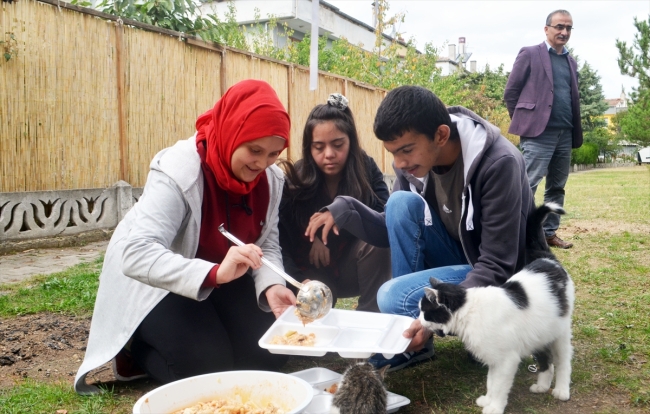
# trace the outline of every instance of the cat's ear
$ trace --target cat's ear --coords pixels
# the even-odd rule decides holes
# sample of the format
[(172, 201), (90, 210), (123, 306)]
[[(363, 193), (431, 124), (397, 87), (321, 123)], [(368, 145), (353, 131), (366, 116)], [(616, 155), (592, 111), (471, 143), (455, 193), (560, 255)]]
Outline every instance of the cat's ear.
[(426, 298), (434, 305), (438, 305), (437, 297), (438, 293), (436, 290), (429, 288), (424, 288)]
[(390, 367), (390, 365), (386, 365), (384, 366), (378, 370), (377, 371), (378, 374), (382, 381), (383, 381), (387, 372), (387, 371)]
[(435, 288), (439, 285), (445, 283), (440, 280), (433, 277), (429, 277), (431, 278), (429, 280), (432, 287)]

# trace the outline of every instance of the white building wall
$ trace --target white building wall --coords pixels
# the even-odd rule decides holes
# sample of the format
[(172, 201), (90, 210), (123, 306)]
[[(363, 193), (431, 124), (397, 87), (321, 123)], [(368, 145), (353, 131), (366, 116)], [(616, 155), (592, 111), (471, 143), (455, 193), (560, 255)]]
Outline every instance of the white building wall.
[[(311, 33), (312, 9), (312, 0), (235, 0), (234, 4), (236, 11), (236, 20), (242, 25), (255, 23), (256, 12), (259, 17), (259, 23), (265, 23), (273, 16), (280, 26), (286, 22), (295, 33), (295, 38), (302, 39), (305, 33)], [(373, 52), (375, 43), (375, 33), (370, 27), (345, 16), (332, 10), (331, 6), (326, 5), (321, 2), (319, 17), (319, 36), (327, 35), (330, 40), (345, 38), (353, 45), (361, 45), (364, 50)], [(224, 19), (228, 9), (228, 1), (207, 3), (199, 8), (205, 13), (216, 14), (220, 19)], [(286, 39), (276, 33), (273, 34), (278, 47), (286, 45)], [(368, 7), (368, 13), (373, 12), (369, 2)], [(383, 43), (387, 46), (390, 42), (385, 38)]]
[[(256, 9), (259, 9), (260, 20), (267, 20), (270, 13), (279, 19), (286, 18), (291, 18), (295, 17), (295, 4), (296, 0), (269, 0), (257, 1), (247, 0), (241, 1), (232, 1), (236, 9), (236, 19), (243, 24), (255, 22)], [(228, 1), (217, 1), (203, 4), (200, 8), (203, 12), (217, 15), (221, 19), (225, 19), (225, 16), (228, 11)]]
[(458, 66), (455, 64), (449, 61), (438, 61), (435, 66), (441, 70), (440, 75), (443, 76), (447, 76), (454, 73), (458, 70)]

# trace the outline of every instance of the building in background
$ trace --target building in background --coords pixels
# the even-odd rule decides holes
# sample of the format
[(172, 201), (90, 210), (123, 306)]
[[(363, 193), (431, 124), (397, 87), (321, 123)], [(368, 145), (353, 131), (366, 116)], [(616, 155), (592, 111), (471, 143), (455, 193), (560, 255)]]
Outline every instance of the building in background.
[[(288, 41), (300, 42), (306, 35), (311, 33), (312, 11), (312, 0), (276, 0), (270, 1), (234, 0), (226, 1), (222, 0), (216, 0), (205, 4), (200, 7), (201, 12), (215, 14), (224, 20), (228, 9), (230, 1), (234, 4), (236, 12), (236, 20), (241, 27), (248, 27), (252, 24), (258, 24), (268, 28), (275, 46), (281, 48), (286, 47)], [(333, 41), (343, 38), (369, 52), (374, 52), (376, 39), (375, 28), (344, 13), (336, 7), (321, 0), (319, 15), (319, 36), (326, 36), (330, 46)], [(403, 47), (403, 56), (406, 51), (406, 43), (401, 39), (382, 34), (385, 47), (394, 42)], [(368, 13), (373, 13), (373, 21), (376, 22), (374, 11), (374, 5), (369, 2)], [(289, 38), (285, 30), (284, 24), (293, 32)], [(274, 28), (269, 25), (272, 17), (277, 23)]]
[(608, 127), (612, 124), (612, 119), (617, 113), (627, 111), (627, 98), (624, 90), (622, 90), (619, 98), (609, 99), (605, 99), (608, 105), (608, 109), (606, 111), (603, 116)]
[[(613, 119), (618, 113), (627, 111), (628, 107), (627, 102), (627, 98), (623, 89), (619, 97), (620, 98), (605, 99), (605, 102), (609, 105), (603, 116), (607, 128), (613, 127)], [(619, 150), (617, 156), (623, 159), (634, 156), (638, 150), (638, 145), (624, 140), (618, 141)]]
[(445, 56), (438, 57), (436, 65), (441, 71), (441, 76), (446, 76), (461, 71), (467, 71), (468, 69), (466, 66), (468, 60), (470, 64), (469, 72), (476, 72), (476, 60), (469, 60), (472, 54), (466, 51), (466, 37), (460, 37), (458, 43), (458, 53), (455, 44), (448, 44), (448, 56), (444, 57)]

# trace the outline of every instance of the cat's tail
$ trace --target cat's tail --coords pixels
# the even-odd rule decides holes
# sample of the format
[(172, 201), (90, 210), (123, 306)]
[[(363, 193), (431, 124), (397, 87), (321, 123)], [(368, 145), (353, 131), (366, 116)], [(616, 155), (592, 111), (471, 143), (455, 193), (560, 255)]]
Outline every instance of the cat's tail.
[[(550, 201), (536, 208), (528, 217), (526, 228), (526, 237), (527, 263), (541, 256), (549, 256), (555, 258), (550, 249), (546, 241), (546, 238), (543, 229), (543, 223), (549, 214), (553, 213), (561, 215), (565, 214), (565, 210), (559, 205)], [(548, 253), (545, 255), (540, 253), (543, 252)]]

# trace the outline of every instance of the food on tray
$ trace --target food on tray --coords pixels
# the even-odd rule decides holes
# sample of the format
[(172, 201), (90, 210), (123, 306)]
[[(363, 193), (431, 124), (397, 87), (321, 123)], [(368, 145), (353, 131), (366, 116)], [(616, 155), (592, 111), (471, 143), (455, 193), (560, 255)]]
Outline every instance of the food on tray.
[(315, 342), (315, 335), (316, 334), (312, 333), (305, 335), (292, 330), (287, 332), (283, 335), (276, 335), (271, 339), (271, 344), (278, 345), (305, 346), (314, 346)]
[(269, 402), (266, 407), (261, 407), (254, 403), (250, 402), (243, 403), (240, 397), (236, 398), (220, 399), (205, 402), (201, 402), (186, 408), (176, 411), (171, 414), (283, 414), (286, 412)]
[(337, 393), (336, 392), (338, 388), (338, 383), (335, 383), (333, 384), (323, 390), (331, 394)]

